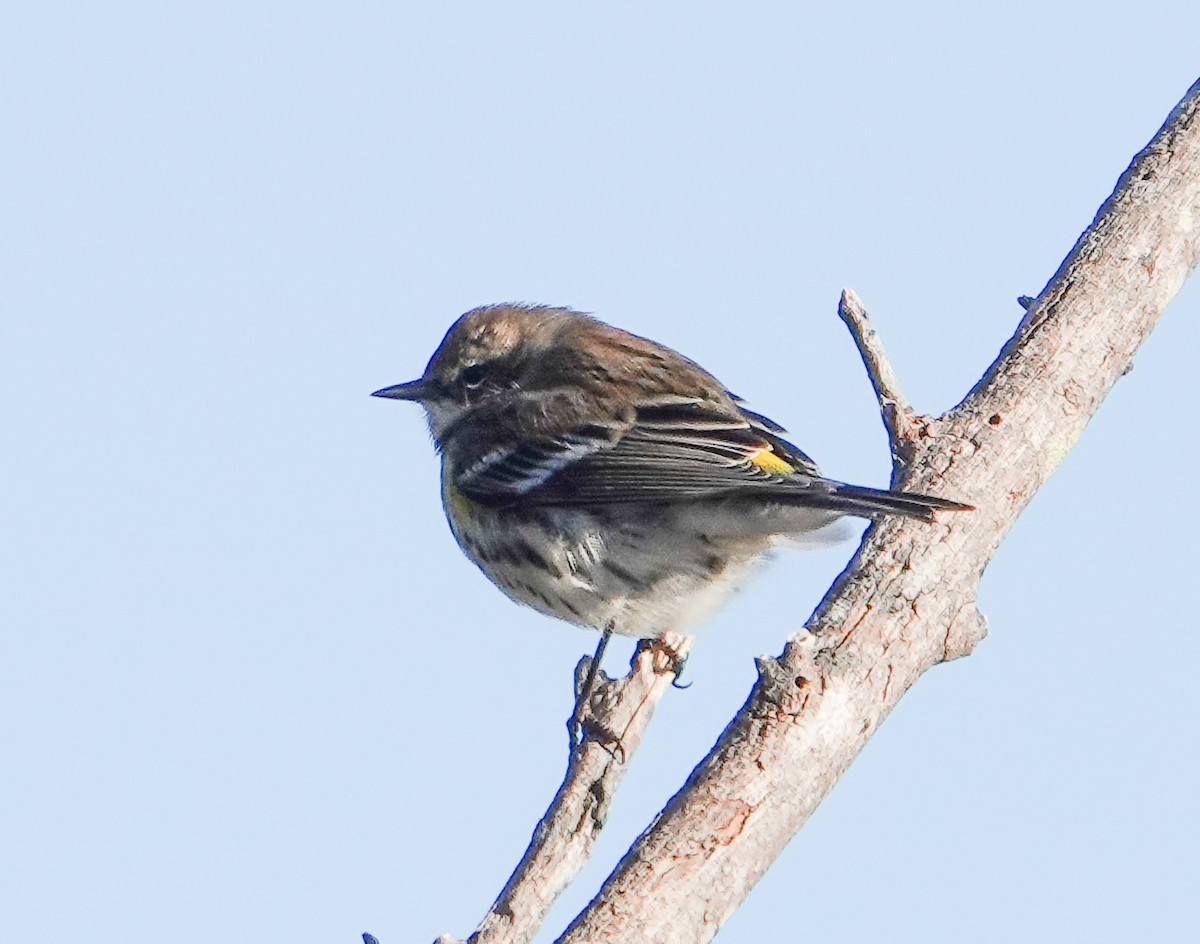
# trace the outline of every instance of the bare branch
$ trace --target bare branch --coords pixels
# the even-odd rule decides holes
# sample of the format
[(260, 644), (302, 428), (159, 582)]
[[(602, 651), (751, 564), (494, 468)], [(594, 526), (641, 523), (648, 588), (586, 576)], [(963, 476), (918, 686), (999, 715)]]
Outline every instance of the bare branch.
[[(620, 679), (601, 679), (589, 700), (583, 723), (583, 738), (578, 748), (570, 755), (567, 773), (547, 812), (537, 826), (523, 858), (476, 932), (467, 940), (472, 944), (523, 944), (534, 937), (554, 901), (585, 865), (606, 819), (611, 802), (658, 703), (675, 678), (676, 666), (691, 647), (691, 638), (671, 635), (637, 649), (628, 674)], [(585, 673), (590, 660), (585, 656), (576, 671), (577, 681)], [(448, 935), (441, 935), (436, 944), (463, 944)]]
[(914, 457), (911, 447), (912, 432), (916, 419), (915, 414), (902, 393), (899, 383), (879, 336), (871, 324), (864, 306), (855, 292), (848, 288), (843, 290), (839, 305), (839, 317), (847, 326), (858, 348), (877, 399), (888, 436), (893, 462), (906, 467)]
[[(922, 450), (902, 484), (973, 501), (979, 510), (927, 524), (891, 519), (869, 529), (860, 550), (800, 634), (788, 641), (780, 658), (760, 661), (760, 677), (746, 704), (705, 759), (562, 938), (561, 942), (690, 942), (710, 940), (844, 771), (905, 691), (933, 664), (970, 651), (985, 629), (974, 603), (979, 574), (1014, 520), (1063, 457), (1200, 257), (1200, 81), (1133, 163), (989, 370), (961, 404), (941, 418), (918, 420), (913, 432)], [(875, 387), (888, 397), (895, 388), (880, 375)]]

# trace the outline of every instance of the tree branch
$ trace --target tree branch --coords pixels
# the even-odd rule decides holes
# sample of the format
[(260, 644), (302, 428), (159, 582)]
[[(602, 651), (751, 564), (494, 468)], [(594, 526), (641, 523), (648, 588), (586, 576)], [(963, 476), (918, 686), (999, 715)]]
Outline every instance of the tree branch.
[(897, 378), (880, 339), (870, 322), (865, 308), (856, 293), (850, 289), (844, 289), (839, 304), (839, 317), (846, 324), (859, 351), (878, 402), (888, 438), (895, 471), (910, 464), (914, 457), (912, 446), (916, 416), (902, 392)]
[[(745, 705), (666, 809), (632, 847), (595, 899), (563, 935), (560, 942), (690, 942), (710, 940), (822, 799), (906, 690), (933, 664), (970, 652), (985, 630), (974, 604), (979, 575), (1016, 517), (1059, 463), (1200, 257), (1200, 82), (1196, 83), (1135, 160), (994, 363), (962, 403), (941, 418), (916, 420), (904, 441), (922, 446), (901, 484), (973, 501), (978, 511), (926, 524), (892, 518), (870, 528), (858, 553), (801, 632), (788, 641), (780, 658), (759, 660), (760, 676)], [(894, 397), (897, 388), (881, 369), (871, 378), (882, 401)], [(870, 373), (877, 343), (864, 332), (859, 342)]]
[[(581, 743), (569, 756), (567, 773), (514, 873), (474, 934), (468, 940), (470, 944), (522, 944), (533, 938), (554, 901), (586, 864), (605, 821), (611, 802), (659, 701), (675, 679), (677, 665), (690, 649), (692, 638), (669, 635), (637, 649), (628, 675), (617, 679), (599, 678), (586, 707)], [(576, 685), (586, 676), (591, 657), (584, 657), (576, 668)], [(463, 944), (448, 935), (441, 935), (435, 944)]]

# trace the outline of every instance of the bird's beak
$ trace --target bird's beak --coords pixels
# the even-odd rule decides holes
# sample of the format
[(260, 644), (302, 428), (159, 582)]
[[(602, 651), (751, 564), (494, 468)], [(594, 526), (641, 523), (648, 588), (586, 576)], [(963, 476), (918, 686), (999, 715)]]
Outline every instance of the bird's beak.
[(429, 399), (433, 393), (433, 384), (424, 378), (420, 378), (416, 380), (383, 388), (373, 392), (371, 396), (401, 400), (422, 401)]

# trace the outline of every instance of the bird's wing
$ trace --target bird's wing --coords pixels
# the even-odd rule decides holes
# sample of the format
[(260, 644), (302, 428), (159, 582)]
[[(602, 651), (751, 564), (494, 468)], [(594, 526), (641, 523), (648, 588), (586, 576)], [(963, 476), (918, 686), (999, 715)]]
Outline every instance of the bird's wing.
[(538, 506), (580, 503), (639, 503), (717, 495), (743, 489), (795, 490), (821, 488), (818, 469), (809, 457), (776, 434), (781, 428), (766, 418), (734, 404), (676, 397), (659, 397), (639, 404), (635, 413), (617, 427), (592, 424), (517, 447), (495, 448), (459, 472), (455, 484), (469, 496), (488, 503), (504, 504), (518, 499)]

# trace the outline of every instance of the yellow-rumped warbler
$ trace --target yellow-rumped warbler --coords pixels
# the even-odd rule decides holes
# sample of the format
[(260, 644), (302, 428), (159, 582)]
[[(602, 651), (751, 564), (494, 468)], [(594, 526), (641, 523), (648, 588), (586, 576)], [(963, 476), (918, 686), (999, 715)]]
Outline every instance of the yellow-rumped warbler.
[(779, 435), (783, 428), (745, 407), (708, 372), (673, 350), (565, 308), (503, 304), (472, 309), (453, 324), (419, 379), (376, 391), (375, 396), (420, 402), (442, 459), (442, 495), (449, 524), (464, 553), (508, 596), (539, 611), (585, 627), (643, 638), (683, 632), (707, 615), (783, 540), (821, 528), (840, 516), (894, 514), (930, 520), (936, 510), (967, 510), (970, 506), (926, 495), (853, 486), (822, 477), (812, 459)]

